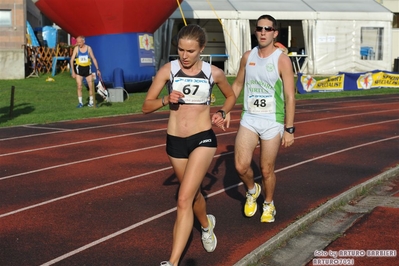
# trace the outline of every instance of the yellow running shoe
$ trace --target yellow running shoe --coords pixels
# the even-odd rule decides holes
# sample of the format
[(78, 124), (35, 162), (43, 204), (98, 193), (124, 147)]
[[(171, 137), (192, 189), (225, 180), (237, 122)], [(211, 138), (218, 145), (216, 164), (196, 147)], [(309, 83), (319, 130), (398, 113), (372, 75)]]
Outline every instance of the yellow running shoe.
[(268, 204), (264, 203), (263, 206), (263, 213), (261, 217), (261, 222), (265, 222), (270, 223), (275, 221), (276, 210), (274, 204), (272, 203)]
[(257, 209), (257, 205), (256, 201), (259, 196), (261, 192), (261, 186), (257, 183), (255, 183), (255, 190), (256, 190), (255, 194), (250, 194), (248, 191), (246, 194), (246, 202), (244, 208), (244, 213), (247, 217), (251, 217), (256, 213)]

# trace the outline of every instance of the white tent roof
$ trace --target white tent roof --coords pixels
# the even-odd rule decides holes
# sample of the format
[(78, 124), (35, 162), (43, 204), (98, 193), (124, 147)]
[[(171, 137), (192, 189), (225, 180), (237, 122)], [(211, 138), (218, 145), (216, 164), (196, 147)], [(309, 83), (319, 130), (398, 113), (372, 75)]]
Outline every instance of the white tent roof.
[[(393, 13), (382, 5), (373, 0), (242, 0), (184, 0), (176, 10), (169, 19), (192, 19), (207, 20), (218, 19), (222, 20), (226, 52), (229, 56), (226, 69), (229, 74), (236, 74), (239, 63), (239, 59), (243, 52), (251, 49), (250, 36), (250, 22), (258, 19), (261, 15), (268, 14), (274, 17), (278, 21), (301, 21), (305, 47), (309, 62), (307, 65), (308, 73), (318, 74), (335, 73), (339, 71), (354, 72), (366, 71), (373, 68), (384, 69), (390, 69), (391, 61), (391, 55), (390, 50)], [(363, 60), (361, 53), (362, 46), (371, 46), (377, 54), (369, 60)], [(298, 31), (298, 27), (294, 30)]]
[[(365, 20), (392, 21), (392, 12), (380, 4), (372, 0), (282, 0), (278, 1), (272, 0), (184, 0), (181, 5), (182, 11), (185, 18), (204, 19), (213, 19), (217, 18), (224, 19), (251, 19), (255, 20), (260, 16), (266, 13), (271, 15), (280, 20), (328, 19), (338, 19), (347, 18), (359, 20)], [(178, 8), (170, 18), (182, 18), (182, 14)]]

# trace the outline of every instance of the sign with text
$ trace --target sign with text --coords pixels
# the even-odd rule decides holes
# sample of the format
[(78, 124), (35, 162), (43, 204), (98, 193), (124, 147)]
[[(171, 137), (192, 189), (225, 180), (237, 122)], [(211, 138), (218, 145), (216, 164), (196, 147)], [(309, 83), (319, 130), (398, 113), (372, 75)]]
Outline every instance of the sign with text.
[(143, 33), (145, 34), (138, 34), (138, 45), (139, 51), (140, 67), (147, 66), (155, 66), (155, 58), (154, 41), (153, 36), (150, 34)]
[(302, 94), (306, 93), (323, 92), (350, 91), (348, 90), (363, 90), (383, 88), (399, 88), (399, 74), (391, 72), (379, 71), (378, 70), (364, 73), (350, 73), (340, 72), (338, 75), (319, 80), (316, 80), (313, 76), (309, 75), (298, 74), (297, 87), (299, 93)]

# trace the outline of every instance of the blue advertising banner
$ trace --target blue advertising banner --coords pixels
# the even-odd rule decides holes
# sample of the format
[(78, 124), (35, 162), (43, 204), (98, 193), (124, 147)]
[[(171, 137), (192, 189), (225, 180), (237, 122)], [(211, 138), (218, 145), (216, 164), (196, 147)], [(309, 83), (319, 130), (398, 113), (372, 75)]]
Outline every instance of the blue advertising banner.
[(302, 73), (298, 73), (297, 88), (300, 94), (320, 92), (334, 92), (339, 91), (362, 90), (384, 88), (399, 88), (399, 74), (385, 71), (376, 70), (374, 71), (359, 73), (353, 73), (339, 72), (338, 75), (332, 76), (321, 80), (317, 80), (310, 75), (303, 75)]

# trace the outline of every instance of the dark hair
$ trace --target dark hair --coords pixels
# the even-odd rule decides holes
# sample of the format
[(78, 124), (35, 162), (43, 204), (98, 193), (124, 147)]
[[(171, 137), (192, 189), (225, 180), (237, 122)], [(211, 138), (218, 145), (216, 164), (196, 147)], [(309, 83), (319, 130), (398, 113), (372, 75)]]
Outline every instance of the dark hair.
[(258, 25), (259, 20), (266, 19), (272, 22), (273, 26), (272, 24), (272, 27), (277, 30), (277, 22), (275, 18), (270, 15), (264, 15), (260, 16), (257, 20), (256, 25)]
[(207, 39), (206, 35), (205, 30), (198, 25), (194, 24), (190, 24), (181, 28), (177, 36), (177, 40), (178, 42), (181, 38), (182, 39), (196, 40), (201, 48), (206, 46), (207, 41)]

